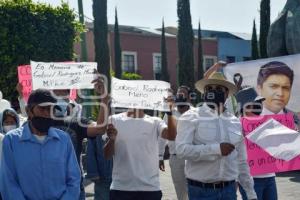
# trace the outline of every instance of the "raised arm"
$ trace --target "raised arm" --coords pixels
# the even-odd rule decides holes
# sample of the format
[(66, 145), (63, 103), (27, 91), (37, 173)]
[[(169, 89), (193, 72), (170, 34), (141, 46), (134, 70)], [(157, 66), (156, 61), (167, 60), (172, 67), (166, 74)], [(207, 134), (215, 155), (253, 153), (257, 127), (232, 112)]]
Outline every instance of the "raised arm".
[(177, 133), (176, 122), (176, 118), (174, 117), (172, 112), (175, 104), (174, 99), (174, 98), (173, 94), (171, 94), (164, 100), (167, 102), (170, 109), (170, 111), (166, 113), (164, 120), (167, 124), (168, 127), (165, 129), (163, 131), (161, 135), (162, 138), (173, 141), (175, 140)]
[(87, 135), (90, 137), (94, 137), (100, 134), (105, 134), (108, 122), (108, 118), (110, 109), (109, 105), (110, 99), (109, 95), (107, 93), (107, 88), (103, 79), (101, 76), (97, 76), (99, 77), (92, 82), (95, 84), (94, 89), (95, 87), (95, 91), (99, 96), (101, 101), (100, 104), (99, 112), (97, 118), (97, 124), (93, 124), (89, 125), (87, 131)]
[(220, 61), (216, 63), (207, 70), (204, 74), (204, 78), (206, 79), (213, 73), (217, 71), (221, 68), (225, 66), (226, 66), (226, 62), (222, 61)]

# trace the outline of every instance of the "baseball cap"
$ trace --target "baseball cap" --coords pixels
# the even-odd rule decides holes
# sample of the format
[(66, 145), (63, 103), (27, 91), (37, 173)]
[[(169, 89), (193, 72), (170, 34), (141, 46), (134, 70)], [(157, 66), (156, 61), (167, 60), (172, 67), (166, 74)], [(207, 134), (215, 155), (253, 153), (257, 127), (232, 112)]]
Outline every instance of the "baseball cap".
[(241, 106), (242, 108), (245, 104), (255, 102), (261, 102), (265, 100), (265, 98), (258, 95), (254, 88), (252, 87), (248, 87), (246, 88), (245, 88), (236, 93), (235, 97), (236, 97), (237, 102), (241, 104)]
[(49, 90), (45, 89), (39, 89), (32, 91), (28, 99), (28, 101), (27, 105), (29, 106), (33, 106), (37, 105), (42, 106), (56, 105), (57, 101), (58, 100), (54, 97), (53, 96)]

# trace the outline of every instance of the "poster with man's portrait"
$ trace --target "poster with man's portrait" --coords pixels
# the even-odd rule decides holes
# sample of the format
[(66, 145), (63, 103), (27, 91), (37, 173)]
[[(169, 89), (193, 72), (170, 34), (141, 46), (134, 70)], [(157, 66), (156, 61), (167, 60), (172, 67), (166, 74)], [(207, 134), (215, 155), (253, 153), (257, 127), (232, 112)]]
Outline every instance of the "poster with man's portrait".
[(228, 80), (233, 81), (234, 74), (239, 73), (243, 76), (243, 82), (242, 86), (250, 86), (254, 87), (259, 95), (265, 98), (264, 107), (270, 111), (275, 114), (282, 113), (286, 109), (290, 110), (296, 113), (300, 113), (300, 54), (294, 55), (264, 59), (257, 60), (231, 64), (227, 65), (224, 69), (224, 73)]
[(224, 69), (224, 73), (228, 80), (233, 81), (235, 74), (240, 73), (243, 79), (242, 86), (249, 86), (255, 88), (256, 92), (262, 97), (262, 114), (256, 117), (248, 118), (242, 115), (241, 119), (247, 150), (249, 167), (252, 175), (258, 175), (268, 173), (296, 170), (300, 169), (300, 151), (298, 143), (300, 139), (299, 130), (299, 118), (295, 115), (300, 113), (300, 54), (287, 56), (229, 64)]

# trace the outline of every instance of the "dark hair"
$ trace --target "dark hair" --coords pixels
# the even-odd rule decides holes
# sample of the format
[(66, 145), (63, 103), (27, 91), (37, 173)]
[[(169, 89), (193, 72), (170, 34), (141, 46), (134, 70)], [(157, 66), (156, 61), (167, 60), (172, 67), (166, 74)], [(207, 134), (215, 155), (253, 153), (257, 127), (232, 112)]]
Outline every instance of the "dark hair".
[(288, 66), (285, 63), (277, 61), (273, 61), (261, 66), (261, 67), (259, 71), (257, 81), (257, 85), (262, 86), (266, 79), (271, 75), (284, 75), (288, 77), (290, 81), (291, 85), (293, 84), (294, 74), (293, 70)]
[(178, 87), (178, 91), (180, 89), (185, 89), (188, 93), (189, 96), (193, 91), (190, 89), (190, 87), (183, 85), (182, 85)]
[(17, 124), (18, 119), (17, 121), (17, 116), (16, 115), (13, 111), (7, 110), (6, 109), (3, 113), (3, 116), (2, 121), (3, 121), (9, 116), (13, 118), (14, 118), (14, 119)]

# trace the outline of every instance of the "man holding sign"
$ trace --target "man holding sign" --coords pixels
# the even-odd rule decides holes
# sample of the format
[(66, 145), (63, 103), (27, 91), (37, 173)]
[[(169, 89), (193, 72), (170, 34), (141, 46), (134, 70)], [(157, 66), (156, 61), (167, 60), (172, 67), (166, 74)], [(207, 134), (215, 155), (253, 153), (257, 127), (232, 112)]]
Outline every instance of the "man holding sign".
[[(80, 164), (80, 158), (82, 150), (82, 139), (89, 137), (94, 137), (98, 135), (103, 134), (101, 124), (97, 126), (94, 124), (90, 124), (88, 120), (77, 116), (69, 118), (64, 116), (68, 110), (64, 102), (58, 102), (58, 101), (49, 90), (41, 89), (37, 89), (31, 94), (34, 98), (35, 102), (29, 101), (26, 109), (28, 116), (28, 123), (23, 127), (27, 127), (22, 133), (41, 145), (44, 145), (54, 133), (50, 131), (55, 127), (60, 130), (55, 132), (65, 132), (71, 136), (66, 138), (71, 138), (72, 141), (70, 149), (76, 149), (75, 162), (70, 164), (77, 168)], [(11, 195), (9, 199), (22, 199), (21, 194), (10, 191), (16, 188), (10, 186), (10, 184), (14, 184), (22, 179), (22, 185), (16, 184), (17, 190), (26, 191), (27, 196), (36, 195), (32, 190), (38, 191), (37, 193), (36, 197), (44, 195), (39, 193), (44, 190), (38, 190), (33, 184), (31, 188), (27, 188), (28, 183), (26, 178), (27, 172), (22, 174), (22, 176), (10, 177), (3, 178), (7, 184), (4, 191), (7, 195)], [(69, 198), (65, 199), (81, 199), (79, 200), (85, 199), (84, 188), (82, 180), (79, 175), (78, 191), (72, 188), (72, 194), (66, 194)], [(102, 80), (98, 79), (93, 80), (96, 93), (101, 95), (105, 92), (103, 87)], [(33, 168), (34, 171), (38, 173), (39, 178), (36, 179), (36, 183), (41, 182), (40, 177), (44, 180), (48, 179), (48, 177), (42, 177), (50, 172), (41, 174), (42, 170)], [(59, 191), (51, 193), (49, 199), (57, 199), (61, 197)], [(4, 152), (8, 151), (6, 158), (11, 157), (12, 152), (8, 143), (4, 148)], [(15, 168), (14, 163), (8, 162), (5, 170), (14, 170)], [(31, 125), (36, 128), (32, 130), (37, 129), (37, 133), (30, 130)], [(32, 162), (37, 163), (39, 162), (33, 155)], [(43, 101), (46, 97), (47, 103), (51, 100), (50, 104), (45, 105)], [(98, 115), (98, 122), (102, 121), (102, 116)], [(47, 151), (40, 152), (47, 155), (51, 153)], [(44, 196), (38, 199), (46, 199), (49, 198)], [(38, 108), (37, 116), (33, 115)], [(18, 155), (16, 155), (17, 159), (23, 159)], [(10, 173), (4, 172), (7, 177)], [(50, 185), (59, 185), (57, 182)], [(17, 141), (17, 136), (12, 139)], [(59, 155), (63, 155), (63, 152), (59, 152)], [(38, 134), (37, 139), (33, 138)], [(61, 186), (62, 190), (65, 187)], [(23, 170), (18, 168), (17, 168), (17, 170)], [(48, 170), (55, 172), (55, 170)], [(59, 119), (53, 119), (55, 118), (61, 118)], [(24, 157), (22, 158), (26, 159), (28, 158)], [(35, 199), (34, 197), (29, 199)], [(11, 173), (16, 173), (15, 171)], [(26, 151), (25, 147), (24, 151)]]
[(179, 118), (177, 128), (176, 147), (177, 155), (187, 160), (185, 169), (188, 185), (189, 200), (211, 199), (232, 200), (237, 199), (235, 182), (238, 180), (245, 190), (249, 199), (257, 199), (253, 186), (253, 180), (250, 175), (247, 159), (246, 150), (241, 131), (241, 125), (239, 119), (224, 109), (224, 104), (228, 96), (234, 94), (236, 90), (235, 85), (225, 79), (221, 73), (215, 72), (207, 79), (202, 79), (195, 84), (196, 88), (204, 95), (204, 105), (194, 110), (190, 110), (185, 113)]
[(76, 159), (75, 153), (69, 136), (64, 132), (52, 127), (51, 111), (51, 107), (55, 105), (57, 101), (49, 91), (40, 89), (32, 92), (29, 97), (27, 108), (29, 122), (21, 128), (10, 131), (5, 137), (3, 141), (3, 158), (1, 176), (1, 191), (4, 199), (16, 199), (21, 200), (30, 199), (34, 200), (43, 199), (62, 199), (75, 200), (79, 198), (80, 188), (80, 171)]
[[(160, 200), (162, 196), (160, 189), (159, 182), (158, 155), (158, 140), (160, 136), (170, 140), (174, 140), (176, 136), (176, 128), (174, 120), (171, 114), (168, 118), (168, 127), (162, 119), (146, 115), (142, 109), (136, 108), (131, 108), (126, 112), (113, 115), (108, 118), (107, 128), (103, 129), (107, 132), (108, 139), (104, 148), (104, 156), (107, 158), (113, 158), (113, 164), (112, 181), (110, 195), (110, 200), (134, 200), (138, 199), (149, 200)], [(171, 102), (171, 96), (167, 99)], [(162, 99), (159, 101), (163, 101), (163, 95)]]
[[(286, 108), (290, 98), (292, 86), (294, 78), (294, 73), (292, 69), (282, 62), (277, 61), (273, 61), (267, 63), (260, 67), (257, 79), (257, 88), (258, 92), (265, 100), (263, 103), (263, 107), (261, 115), (276, 115), (293, 113)], [(277, 191), (275, 177), (275, 173), (268, 173), (254, 176), (254, 186), (259, 200), (267, 199), (270, 200), (277, 200)], [(299, 125), (299, 120), (297, 116), (293, 114), (294, 116), (294, 121), (296, 125)], [(276, 129), (272, 129), (272, 132), (276, 133)], [(242, 199), (246, 199), (244, 194)]]

